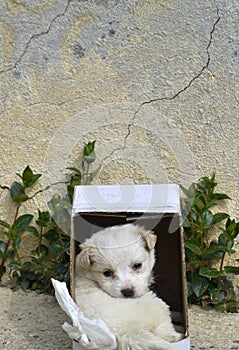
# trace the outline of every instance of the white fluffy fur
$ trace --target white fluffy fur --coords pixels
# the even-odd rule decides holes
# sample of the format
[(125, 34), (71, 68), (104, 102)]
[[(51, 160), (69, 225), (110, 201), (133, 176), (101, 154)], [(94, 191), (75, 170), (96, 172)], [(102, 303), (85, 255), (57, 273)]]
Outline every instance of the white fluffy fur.
[[(172, 324), (169, 309), (165, 302), (148, 290), (152, 280), (152, 270), (154, 263), (154, 246), (156, 242), (156, 237), (153, 233), (135, 225), (127, 224), (128, 225), (116, 226), (105, 229), (95, 234), (81, 245), (81, 251), (76, 260), (76, 271), (75, 286), (76, 302), (87, 317), (91, 319), (100, 318), (104, 321), (117, 338), (118, 344), (118, 350), (171, 350), (175, 349), (171, 343), (182, 338), (180, 334), (175, 331)], [(103, 275), (106, 270), (108, 275)]]

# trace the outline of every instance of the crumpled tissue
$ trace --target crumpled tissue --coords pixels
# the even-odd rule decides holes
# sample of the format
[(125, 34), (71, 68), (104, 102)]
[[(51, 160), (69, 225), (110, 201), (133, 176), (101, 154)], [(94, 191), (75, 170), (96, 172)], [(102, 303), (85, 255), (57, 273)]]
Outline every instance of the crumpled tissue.
[(112, 334), (103, 320), (99, 319), (89, 320), (91, 319), (86, 318), (69, 294), (67, 287), (65, 282), (61, 282), (56, 280), (52, 278), (51, 280), (55, 291), (55, 295), (58, 302), (64, 312), (71, 318), (73, 325), (71, 325), (66, 322), (61, 326), (67, 333), (70, 339), (74, 340), (79, 343), (79, 344), (82, 349), (100, 350), (113, 350), (117, 348), (117, 344), (116, 337)]

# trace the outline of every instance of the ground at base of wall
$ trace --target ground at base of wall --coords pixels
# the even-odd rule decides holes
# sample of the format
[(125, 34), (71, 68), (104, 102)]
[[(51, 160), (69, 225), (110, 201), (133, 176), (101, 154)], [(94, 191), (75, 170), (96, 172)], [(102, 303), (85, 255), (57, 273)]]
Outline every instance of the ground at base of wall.
[[(26, 292), (19, 290), (14, 292), (10, 289), (0, 287), (0, 348), (3, 350), (47, 350), (72, 349), (71, 342), (61, 327), (64, 322), (69, 320), (57, 303), (54, 297), (41, 294), (39, 295), (33, 292)], [(189, 309), (189, 317), (191, 346), (191, 350), (234, 350), (239, 349), (239, 314), (219, 313), (213, 310), (207, 311), (192, 305)]]

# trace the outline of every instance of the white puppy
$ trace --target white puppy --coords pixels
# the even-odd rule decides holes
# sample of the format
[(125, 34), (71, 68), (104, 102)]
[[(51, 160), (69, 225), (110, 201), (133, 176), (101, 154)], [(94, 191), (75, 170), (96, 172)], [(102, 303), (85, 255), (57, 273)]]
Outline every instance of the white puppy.
[(148, 289), (152, 279), (152, 270), (155, 262), (154, 249), (157, 237), (152, 232), (131, 224), (103, 229), (81, 244), (81, 250), (76, 259), (76, 271), (75, 288), (76, 302), (87, 317), (91, 319), (100, 318), (105, 322), (117, 339), (119, 350), (171, 350), (175, 349), (171, 342), (177, 341), (183, 337), (173, 329), (168, 305)]

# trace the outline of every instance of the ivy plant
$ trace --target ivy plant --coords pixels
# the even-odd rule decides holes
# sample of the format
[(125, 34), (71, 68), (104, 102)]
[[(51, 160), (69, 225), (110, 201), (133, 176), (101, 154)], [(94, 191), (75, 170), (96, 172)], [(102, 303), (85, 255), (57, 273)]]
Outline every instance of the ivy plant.
[(40, 178), (41, 174), (34, 174), (28, 165), (23, 171), (22, 175), (18, 174), (16, 175), (20, 177), (21, 181), (22, 182), (16, 181), (13, 182), (10, 189), (10, 195), (12, 200), (15, 204), (15, 211), (13, 220), (12, 224), (0, 219), (0, 226), (4, 229), (2, 234), (6, 236), (6, 241), (0, 241), (0, 256), (1, 260), (0, 265), (0, 280), (6, 271), (6, 263), (9, 259), (12, 264), (18, 264), (20, 267), (22, 264), (22, 260), (19, 254), (19, 250), (22, 245), (22, 235), (26, 230), (30, 224), (34, 216), (30, 214), (26, 214), (19, 216), (19, 211), (23, 203), (29, 200), (29, 196), (27, 193), (28, 189), (32, 187), (39, 178)]
[[(67, 196), (62, 199), (59, 195), (55, 195), (48, 204), (50, 211), (39, 211), (36, 219), (31, 213), (20, 215), (20, 210), (23, 203), (32, 200), (28, 193), (34, 186), (38, 180), (43, 175), (34, 173), (28, 165), (24, 170), (22, 174), (16, 174), (20, 180), (13, 182), (10, 188), (10, 196), (14, 205), (14, 213), (12, 222), (0, 220), (1, 235), (0, 246), (0, 282), (5, 273), (9, 272), (11, 281), (25, 289), (31, 289), (40, 292), (52, 292), (51, 277), (69, 283), (70, 245), (70, 223), (72, 203), (74, 189), (75, 185), (90, 184), (97, 172), (90, 172), (90, 165), (96, 160), (95, 151), (95, 140), (84, 145), (81, 157), (80, 168), (69, 168), (72, 172), (67, 187)], [(23, 254), (21, 249), (24, 243), (23, 234), (25, 239), (31, 240), (33, 249), (29, 252)]]
[(91, 142), (89, 142), (84, 144), (83, 152), (82, 153), (80, 158), (80, 162), (81, 168), (71, 167), (66, 168), (74, 173), (71, 174), (70, 181), (67, 187), (68, 198), (72, 204), (74, 189), (75, 185), (89, 185), (96, 176), (100, 168), (99, 166), (95, 171), (91, 172), (90, 169), (91, 164), (96, 160), (95, 147), (95, 141)]
[(235, 266), (225, 266), (225, 258), (234, 254), (235, 241), (239, 233), (239, 223), (229, 217), (229, 214), (222, 212), (216, 210), (220, 202), (230, 199), (228, 195), (221, 193), (215, 191), (217, 184), (215, 177), (215, 173), (210, 177), (203, 177), (196, 183), (192, 183), (188, 189), (181, 187), (184, 194), (182, 201), (182, 210), (184, 219), (183, 223), (185, 242), (185, 248), (187, 272), (187, 276), (188, 298), (190, 303), (200, 304), (204, 307), (213, 306), (218, 309), (232, 312), (237, 310), (239, 305), (230, 276), (232, 274), (239, 275), (239, 267)]
[(89, 185), (97, 175), (100, 168), (99, 166), (95, 171), (91, 171), (91, 167), (96, 159), (95, 149), (95, 145), (96, 141), (85, 143), (79, 159), (80, 167), (70, 167), (66, 168), (72, 172), (67, 176), (69, 176), (69, 180), (67, 181), (66, 188), (67, 195), (63, 199), (57, 194), (52, 197), (48, 204), (52, 214), (52, 216), (65, 233), (70, 235), (71, 225), (71, 213), (73, 198), (74, 191), (74, 187), (78, 185)]

